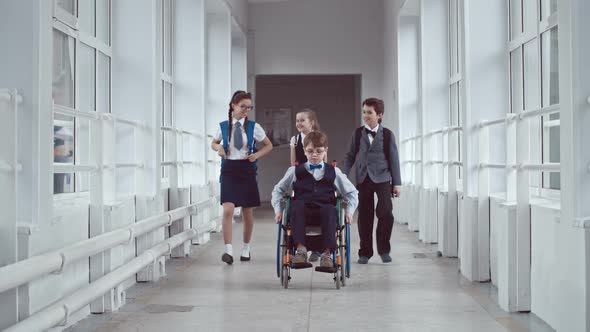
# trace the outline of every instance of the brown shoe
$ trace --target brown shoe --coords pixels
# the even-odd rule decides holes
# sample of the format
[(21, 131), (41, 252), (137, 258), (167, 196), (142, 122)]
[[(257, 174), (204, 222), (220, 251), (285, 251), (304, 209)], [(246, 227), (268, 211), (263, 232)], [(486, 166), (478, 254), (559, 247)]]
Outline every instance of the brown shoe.
[(304, 247), (303, 249), (297, 249), (292, 261), (293, 264), (303, 264), (307, 263), (307, 251)]
[(323, 267), (330, 268), (334, 267), (334, 263), (333, 261), (332, 254), (330, 254), (322, 253), (320, 259), (320, 267)]

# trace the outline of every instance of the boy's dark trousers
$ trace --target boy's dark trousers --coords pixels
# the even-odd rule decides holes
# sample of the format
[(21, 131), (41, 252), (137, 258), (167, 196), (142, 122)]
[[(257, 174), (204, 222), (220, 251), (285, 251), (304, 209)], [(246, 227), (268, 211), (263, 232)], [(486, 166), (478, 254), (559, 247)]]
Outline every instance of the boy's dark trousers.
[(394, 220), (392, 212), (391, 182), (374, 183), (367, 174), (365, 181), (356, 187), (359, 191), (358, 226), (360, 241), (359, 257), (362, 256), (370, 258), (373, 254), (373, 234), (374, 214), (375, 210), (374, 205), (374, 194), (377, 193), (377, 199), (376, 214), (378, 219), (378, 223), (376, 233), (378, 255), (389, 254), (391, 248), (390, 241)]
[(305, 238), (306, 236), (305, 225), (321, 225), (322, 233), (322, 246), (321, 251), (328, 248), (334, 250), (336, 247), (336, 241), (337, 211), (334, 205), (330, 204), (325, 204), (314, 202), (306, 202), (302, 200), (292, 200), (291, 203), (290, 224), (291, 224), (293, 240), (295, 244), (300, 244), (305, 245)]

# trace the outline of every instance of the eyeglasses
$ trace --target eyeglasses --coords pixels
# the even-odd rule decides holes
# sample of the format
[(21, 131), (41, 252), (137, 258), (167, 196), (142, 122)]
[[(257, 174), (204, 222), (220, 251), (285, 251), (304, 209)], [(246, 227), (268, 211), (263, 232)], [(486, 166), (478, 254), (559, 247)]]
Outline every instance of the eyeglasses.
[(325, 149), (321, 148), (322, 149), (317, 148), (319, 149), (305, 149), (305, 153), (312, 155), (315, 154), (321, 154), (325, 152)]
[(243, 110), (253, 110), (253, 106), (243, 105), (239, 105), (239, 107)]

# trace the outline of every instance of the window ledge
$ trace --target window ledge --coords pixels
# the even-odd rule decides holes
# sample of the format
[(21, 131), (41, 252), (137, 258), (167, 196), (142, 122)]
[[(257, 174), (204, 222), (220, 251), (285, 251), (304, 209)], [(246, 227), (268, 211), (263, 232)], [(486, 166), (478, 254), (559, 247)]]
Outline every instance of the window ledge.
[(531, 197), (530, 201), (530, 205), (535, 207), (544, 208), (559, 212), (561, 211), (561, 203), (560, 201), (544, 197)]
[(494, 200), (497, 203), (502, 203), (506, 202), (506, 192), (499, 192), (497, 193), (490, 193), (489, 195), (490, 199)]

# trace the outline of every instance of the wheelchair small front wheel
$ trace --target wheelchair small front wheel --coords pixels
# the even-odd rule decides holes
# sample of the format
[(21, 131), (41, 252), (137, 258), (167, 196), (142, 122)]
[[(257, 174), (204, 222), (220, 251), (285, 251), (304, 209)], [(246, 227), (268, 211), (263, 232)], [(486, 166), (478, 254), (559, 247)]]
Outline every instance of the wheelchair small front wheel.
[(290, 277), (290, 270), (289, 266), (285, 265), (284, 267), (283, 265), (282, 282), (283, 286), (286, 290), (288, 288)]

